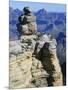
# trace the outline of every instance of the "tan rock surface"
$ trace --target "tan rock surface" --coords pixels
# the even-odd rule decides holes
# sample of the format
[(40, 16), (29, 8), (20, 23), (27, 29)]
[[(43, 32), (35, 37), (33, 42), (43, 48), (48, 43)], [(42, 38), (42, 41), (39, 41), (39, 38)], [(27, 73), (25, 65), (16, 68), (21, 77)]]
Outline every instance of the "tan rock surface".
[[(37, 42), (40, 44), (38, 44), (39, 46), (35, 49), (38, 49), (38, 52), (35, 54), (34, 54), (36, 42), (37, 38), (36, 35), (32, 35), (28, 36), (25, 35), (21, 37), (21, 40), (23, 41), (13, 42), (13, 40), (10, 44), (11, 48), (10, 46), (11, 50), (10, 48), (10, 63), (9, 67), (10, 71), (9, 69), (10, 73), (10, 88), (22, 88), (35, 87), (39, 87), (54, 86), (59, 86), (63, 85), (63, 78), (62, 74), (61, 69), (58, 58), (57, 59), (56, 48), (56, 43), (54, 39), (53, 40), (53, 41), (47, 38), (47, 37), (45, 34), (41, 41)], [(42, 44), (42, 40), (44, 41), (43, 42)], [(43, 38), (45, 39), (43, 40), (44, 39)]]
[(31, 77), (31, 72), (30, 72), (32, 64), (32, 56), (31, 58), (32, 54), (31, 52), (24, 52), (26, 53), (19, 55), (21, 56), (16, 58), (18, 59), (13, 60), (9, 60), (13, 62), (10, 62), (10, 88), (23, 88), (27, 86), (31, 80), (32, 76)]

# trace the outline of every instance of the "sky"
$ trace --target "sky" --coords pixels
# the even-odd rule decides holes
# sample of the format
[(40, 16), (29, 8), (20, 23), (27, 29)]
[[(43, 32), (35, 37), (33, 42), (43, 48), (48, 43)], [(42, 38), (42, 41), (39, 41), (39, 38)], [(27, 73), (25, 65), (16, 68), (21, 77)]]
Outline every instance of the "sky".
[(15, 9), (17, 8), (21, 10), (24, 10), (22, 9), (26, 6), (29, 6), (32, 10), (33, 11), (38, 11), (40, 9), (44, 8), (46, 11), (51, 12), (66, 12), (66, 5), (64, 4), (59, 4), (45, 3), (33, 2), (19, 1), (11, 1), (9, 2), (9, 6), (10, 6)]

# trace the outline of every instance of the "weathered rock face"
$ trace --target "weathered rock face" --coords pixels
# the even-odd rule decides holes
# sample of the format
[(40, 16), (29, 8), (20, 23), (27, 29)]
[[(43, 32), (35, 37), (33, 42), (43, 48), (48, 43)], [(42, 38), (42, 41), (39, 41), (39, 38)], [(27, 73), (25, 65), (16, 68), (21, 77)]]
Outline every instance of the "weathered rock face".
[(18, 55), (16, 54), (22, 53), (22, 48), (20, 44), (20, 41), (11, 41), (9, 44), (10, 50), (9, 48), (9, 52), (12, 56), (12, 53), (14, 55)]
[[(15, 58), (11, 59), (10, 60), (10, 88), (23, 88), (27, 86), (28, 84), (28, 82), (29, 84), (32, 78), (31, 74), (32, 60), (32, 53), (30, 52), (26, 52), (23, 54), (19, 54), (16, 58), (15, 60)], [(14, 60), (13, 61), (13, 59), (14, 59)]]
[[(45, 43), (38, 53), (37, 54), (37, 58), (41, 61), (43, 66), (45, 70), (45, 72), (46, 70), (49, 75), (48, 80), (49, 78), (48, 82), (50, 87), (51, 85), (55, 86), (58, 86), (63, 85), (63, 81), (62, 77), (63, 79), (61, 69), (58, 58), (57, 59), (56, 48), (56, 43), (54, 39), (53, 39), (51, 40), (49, 41), (51, 42), (45, 42)], [(39, 42), (39, 44), (40, 44), (40, 43)]]
[(32, 59), (32, 66), (31, 70), (32, 76), (32, 84), (36, 86), (34, 87), (41, 87), (48, 86), (46, 78), (50, 75), (44, 70), (42, 63), (40, 62), (42, 61), (40, 61), (34, 57)]
[(55, 39), (51, 39), (49, 36), (45, 35), (41, 36), (38, 40), (38, 37), (36, 35), (32, 35), (26, 36), (26, 35), (21, 37), (21, 41), (10, 42), (10, 68), (9, 66), (10, 70), (10, 88), (22, 88), (35, 87), (39, 87), (54, 86), (58, 86), (63, 85), (61, 69), (59, 63), (59, 61), (56, 54), (56, 43)]

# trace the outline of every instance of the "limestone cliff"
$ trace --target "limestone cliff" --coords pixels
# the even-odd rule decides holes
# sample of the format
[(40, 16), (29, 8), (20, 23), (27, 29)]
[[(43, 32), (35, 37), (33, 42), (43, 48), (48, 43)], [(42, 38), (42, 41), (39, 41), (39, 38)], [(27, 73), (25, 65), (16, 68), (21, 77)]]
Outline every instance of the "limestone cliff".
[(59, 86), (63, 85), (63, 79), (60, 64), (59, 66), (59, 61), (57, 57), (56, 50), (56, 44), (57, 44), (55, 40), (56, 39), (54, 39), (49, 36), (45, 34), (46, 35), (43, 35), (38, 38), (38, 36), (36, 35), (25, 36), (21, 37), (20, 41), (12, 41), (8, 44), (10, 44), (10, 62), (9, 66), (10, 76), (10, 86), (8, 87), (13, 88), (22, 88), (35, 87), (39, 87), (54, 86)]

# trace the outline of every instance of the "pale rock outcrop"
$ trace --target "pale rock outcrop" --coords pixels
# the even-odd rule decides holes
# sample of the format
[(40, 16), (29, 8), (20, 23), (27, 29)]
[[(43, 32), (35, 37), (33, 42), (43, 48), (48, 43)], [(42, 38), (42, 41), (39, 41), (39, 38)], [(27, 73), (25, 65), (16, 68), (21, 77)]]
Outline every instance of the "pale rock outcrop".
[(14, 57), (15, 60), (13, 60), (15, 61), (9, 60), (13, 62), (10, 63), (10, 88), (23, 88), (27, 86), (31, 81), (32, 77), (31, 74), (32, 60), (32, 53), (30, 52), (25, 52), (25, 53), (18, 56), (17, 56), (16, 60)]
[(21, 45), (24, 50), (25, 47), (25, 51), (29, 50), (33, 50), (33, 52), (35, 47), (36, 41), (38, 37), (37, 35), (27, 35), (29, 36), (25, 35), (23, 37), (23, 34), (20, 38)]
[(36, 88), (37, 87), (41, 87), (48, 86), (46, 78), (50, 75), (44, 70), (42, 63), (40, 62), (42, 61), (40, 61), (34, 57), (32, 59), (32, 66), (31, 70), (32, 76), (32, 84), (34, 84)]
[(12, 41), (8, 43), (10, 44), (9, 45), (10, 49), (9, 47), (9, 53), (14, 55), (15, 54), (16, 55), (20, 53), (22, 53), (22, 48), (20, 44), (20, 41)]
[[(63, 79), (61, 69), (58, 58), (57, 59), (56, 47), (57, 43), (56, 43), (55, 39), (52, 38), (52, 40), (51, 38), (49, 42), (44, 42), (46, 43), (42, 46), (44, 47), (40, 47), (42, 48), (38, 51), (40, 52), (35, 53), (38, 55), (36, 55), (38, 59), (42, 62), (43, 68), (44, 66), (45, 72), (46, 70), (49, 75), (48, 79), (50, 80), (48, 80), (49, 86), (53, 86), (51, 85), (56, 86), (64, 85), (63, 84)], [(40, 42), (37, 47), (38, 49), (38, 47), (40, 44)], [(36, 51), (35, 50), (35, 52), (36, 52)]]
[(45, 34), (43, 35), (42, 36), (38, 38), (38, 36), (34, 35), (25, 35), (21, 37), (21, 41), (11, 41), (10, 44), (10, 67), (9, 65), (10, 71), (10, 88), (22, 88), (35, 87), (39, 87), (54, 86), (58, 86), (63, 85), (63, 81), (62, 81), (63, 79), (60, 64), (59, 66), (59, 61), (57, 57), (56, 50), (56, 46), (57, 44), (55, 39), (53, 38), (49, 38), (51, 37)]

